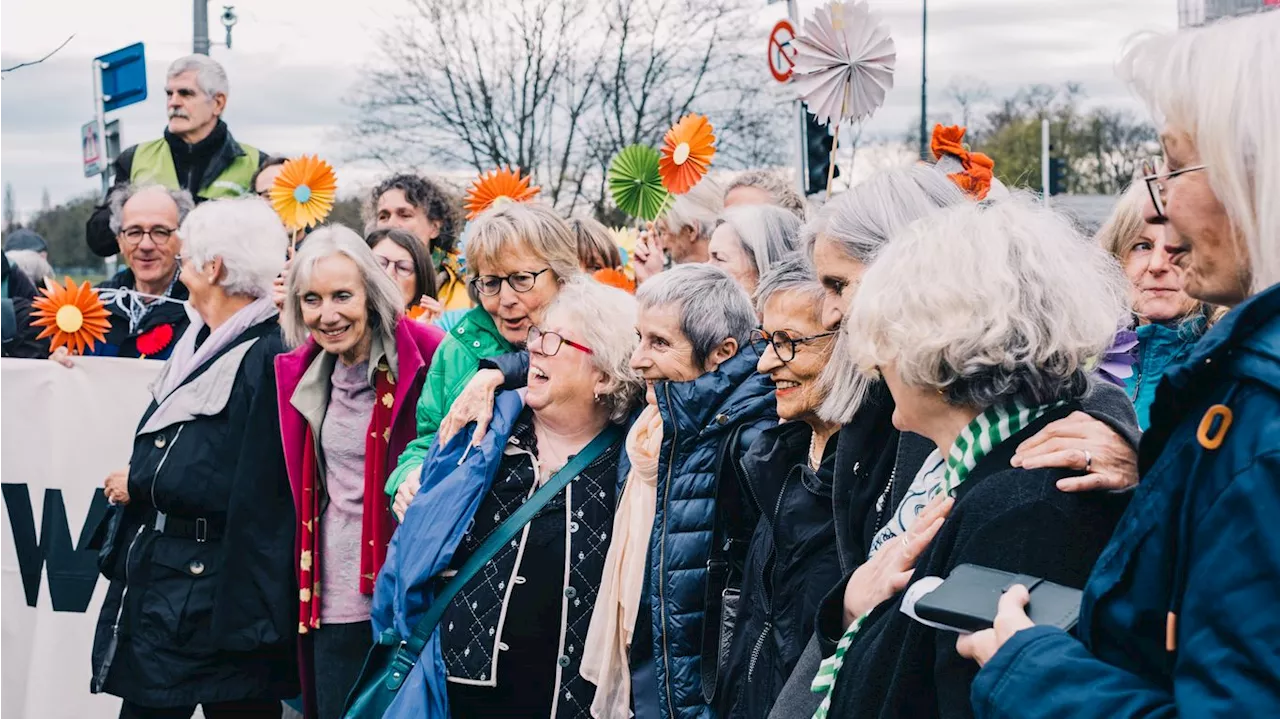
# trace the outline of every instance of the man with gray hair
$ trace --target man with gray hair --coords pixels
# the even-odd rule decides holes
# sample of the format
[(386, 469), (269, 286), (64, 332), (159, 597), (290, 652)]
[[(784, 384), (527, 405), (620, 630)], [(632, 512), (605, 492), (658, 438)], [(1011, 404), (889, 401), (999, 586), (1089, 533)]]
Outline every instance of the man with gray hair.
[[(207, 56), (196, 54), (177, 59), (170, 66), (166, 75), (165, 89), (168, 124), (163, 137), (125, 149), (113, 163), (114, 191), (126, 185), (159, 184), (174, 190), (187, 190), (196, 201), (241, 196), (252, 192), (252, 178), (268, 158), (267, 154), (234, 139), (221, 117), (226, 107), (229, 90), (227, 76), (221, 65)], [(91, 249), (100, 256), (109, 257), (117, 252), (116, 233), (109, 228), (110, 210), (105, 202), (94, 211), (86, 226), (86, 239)]]
[[(166, 360), (177, 342), (190, 323), (184, 303), (188, 298), (187, 288), (178, 280), (180, 241), (176, 231), (195, 204), (188, 192), (156, 184), (126, 185), (112, 191), (106, 206), (109, 213), (108, 225), (126, 268), (99, 285), (100, 296), (110, 314), (105, 342), (97, 343), (88, 355)], [(71, 364), (64, 347), (50, 357), (67, 366)]]

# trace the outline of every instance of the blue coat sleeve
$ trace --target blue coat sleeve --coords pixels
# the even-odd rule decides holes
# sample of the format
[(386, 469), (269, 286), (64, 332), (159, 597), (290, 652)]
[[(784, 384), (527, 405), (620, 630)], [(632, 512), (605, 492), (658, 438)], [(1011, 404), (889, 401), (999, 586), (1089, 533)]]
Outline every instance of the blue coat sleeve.
[[(1075, 638), (1052, 628), (1038, 627), (1017, 633), (980, 672), (972, 687), (972, 704), (977, 718), (1099, 717), (1108, 719), (1189, 717), (1238, 719), (1242, 717), (1280, 716), (1280, 614), (1274, 610), (1280, 603), (1280, 508), (1280, 452), (1271, 451), (1248, 463), (1214, 502), (1186, 538), (1190, 553), (1185, 592), (1177, 627), (1177, 654), (1170, 689), (1095, 658)], [(1133, 641), (1163, 641), (1163, 637), (1132, 637)]]

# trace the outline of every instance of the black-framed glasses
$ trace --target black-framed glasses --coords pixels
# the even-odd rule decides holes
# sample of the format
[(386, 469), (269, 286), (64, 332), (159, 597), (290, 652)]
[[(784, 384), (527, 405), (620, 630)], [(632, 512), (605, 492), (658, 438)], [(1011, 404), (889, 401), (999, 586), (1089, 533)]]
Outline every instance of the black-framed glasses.
[(1142, 173), (1157, 219), (1167, 219), (1163, 198), (1166, 189), (1162, 183), (1171, 178), (1190, 172), (1204, 170), (1207, 166), (1203, 164), (1183, 168), (1173, 171), (1162, 171), (1164, 165), (1163, 161), (1147, 160), (1142, 164)]
[(535, 326), (531, 326), (528, 332), (526, 347), (531, 351), (535, 349), (544, 356), (555, 356), (559, 351), (562, 345), (567, 345), (587, 354), (594, 354), (593, 349), (567, 339), (558, 333), (550, 331), (544, 331)]
[(789, 333), (784, 330), (779, 330), (767, 334), (761, 330), (754, 330), (751, 339), (753, 344), (763, 348), (765, 344), (772, 346), (779, 359), (785, 363), (792, 361), (795, 357), (797, 345), (807, 344), (835, 335), (837, 331), (828, 331), (807, 336), (795, 338), (791, 337)]
[(378, 263), (384, 271), (388, 271), (393, 268), (396, 275), (402, 278), (407, 278), (415, 276), (416, 271), (412, 261), (404, 260), (394, 261), (381, 255), (375, 255)]
[(504, 281), (517, 293), (524, 293), (532, 290), (536, 283), (538, 276), (550, 271), (550, 267), (534, 272), (517, 272), (506, 276), (488, 275), (481, 275), (472, 280), (472, 284), (481, 295), (490, 296), (497, 296), (501, 291), (501, 286)]
[(157, 226), (147, 229), (137, 226), (132, 226), (122, 230), (120, 234), (126, 241), (129, 245), (136, 245), (140, 244), (143, 238), (149, 236), (156, 245), (166, 245), (176, 232), (176, 229), (163, 226)]

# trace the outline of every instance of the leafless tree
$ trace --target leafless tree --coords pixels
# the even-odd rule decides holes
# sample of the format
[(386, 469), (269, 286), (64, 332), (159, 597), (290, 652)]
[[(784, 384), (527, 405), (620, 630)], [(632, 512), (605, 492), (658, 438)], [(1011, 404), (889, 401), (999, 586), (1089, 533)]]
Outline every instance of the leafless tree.
[(769, 95), (762, 61), (754, 78), (747, 65), (746, 0), (411, 0), (411, 13), (380, 36), (382, 51), (376, 65), (367, 69), (355, 100), (359, 117), (352, 134), (361, 155), (397, 168), (423, 165), (480, 172), (504, 165), (532, 174), (550, 201), (570, 211), (584, 202), (603, 215), (608, 204), (604, 178), (609, 161), (622, 148), (635, 142), (656, 146), (670, 123), (692, 110), (711, 116), (724, 159), (717, 166), (770, 164), (786, 144), (770, 137), (785, 128), (787, 105)]
[(991, 99), (991, 89), (989, 85), (977, 78), (966, 76), (960, 76), (953, 79), (945, 89), (944, 93), (946, 97), (956, 104), (959, 109), (961, 118), (961, 125), (968, 128), (974, 111), (983, 103)]

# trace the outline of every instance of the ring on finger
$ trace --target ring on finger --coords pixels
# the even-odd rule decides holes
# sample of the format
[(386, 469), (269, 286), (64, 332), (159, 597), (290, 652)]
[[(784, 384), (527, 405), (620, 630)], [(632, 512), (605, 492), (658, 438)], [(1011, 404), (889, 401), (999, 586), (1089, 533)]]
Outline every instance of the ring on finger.
[(1085, 461), (1085, 465), (1084, 470), (1086, 473), (1091, 472), (1092, 468), (1092, 454), (1088, 449), (1084, 450)]
[(910, 543), (908, 538), (905, 534), (900, 537), (904, 552), (909, 552), (910, 548)]

